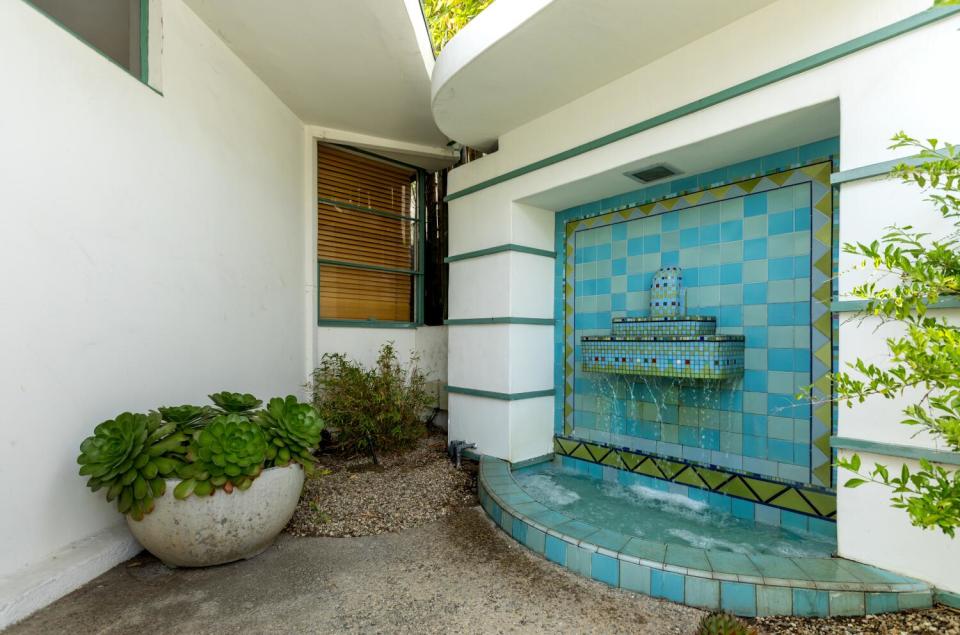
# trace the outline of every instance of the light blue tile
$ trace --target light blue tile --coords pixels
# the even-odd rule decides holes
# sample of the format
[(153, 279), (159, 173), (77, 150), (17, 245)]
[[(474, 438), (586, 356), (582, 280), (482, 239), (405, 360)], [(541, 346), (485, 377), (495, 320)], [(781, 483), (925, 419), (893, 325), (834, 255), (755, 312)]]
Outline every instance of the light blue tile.
[(649, 595), (651, 592), (651, 569), (647, 566), (620, 561), (620, 586), (629, 590)]
[(694, 576), (685, 576), (685, 596), (684, 603), (690, 606), (712, 610), (718, 610), (720, 607), (720, 590), (718, 580), (707, 579)]
[(615, 587), (619, 586), (619, 567), (618, 560), (609, 556), (598, 553), (593, 553), (591, 557), (591, 577), (594, 579)]
[(756, 585), (752, 584), (723, 581), (721, 584), (721, 608), (724, 610), (740, 616), (756, 616), (757, 612), (756, 593)]
[(565, 566), (574, 572), (584, 577), (591, 577), (591, 571), (592, 557), (595, 553), (572, 544), (566, 543), (566, 561)]
[(657, 569), (651, 569), (651, 595), (655, 597), (664, 598), (681, 604), (684, 600), (684, 576), (680, 574), (664, 571)]
[(533, 551), (539, 554), (544, 554), (545, 548), (545, 542), (546, 534), (542, 531), (533, 527), (527, 527), (525, 545)]
[(928, 591), (924, 592), (911, 592), (898, 594), (898, 603), (900, 610), (928, 608), (932, 605), (932, 594)]
[(889, 593), (878, 592), (874, 593), (865, 593), (865, 609), (867, 614), (878, 614), (898, 611), (899, 607), (896, 593)]
[(763, 585), (757, 585), (757, 616), (787, 616), (792, 615), (793, 610), (791, 589), (786, 587), (778, 587)]
[(553, 536), (547, 535), (546, 540), (545, 554), (548, 559), (563, 566), (566, 566), (566, 548), (568, 543)]
[(829, 601), (828, 592), (809, 589), (793, 588), (793, 613), (798, 616), (805, 617), (825, 617), (829, 615)]
[(831, 591), (829, 594), (829, 614), (832, 616), (854, 616), (863, 615), (865, 611), (865, 605), (864, 594), (861, 592)]

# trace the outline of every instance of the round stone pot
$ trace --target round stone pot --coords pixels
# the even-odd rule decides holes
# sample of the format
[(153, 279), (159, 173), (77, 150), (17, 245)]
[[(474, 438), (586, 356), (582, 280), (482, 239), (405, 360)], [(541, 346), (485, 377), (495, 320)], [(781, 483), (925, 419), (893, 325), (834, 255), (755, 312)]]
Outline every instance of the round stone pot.
[(293, 515), (303, 486), (304, 472), (298, 464), (285, 467), (276, 467), (264, 470), (247, 491), (235, 490), (230, 494), (218, 489), (215, 495), (202, 497), (192, 496), (182, 501), (172, 496), (179, 479), (167, 479), (167, 492), (155, 501), (155, 509), (140, 522), (127, 517), (127, 525), (141, 545), (167, 565), (181, 567), (200, 567), (222, 564), (255, 556), (268, 548)]

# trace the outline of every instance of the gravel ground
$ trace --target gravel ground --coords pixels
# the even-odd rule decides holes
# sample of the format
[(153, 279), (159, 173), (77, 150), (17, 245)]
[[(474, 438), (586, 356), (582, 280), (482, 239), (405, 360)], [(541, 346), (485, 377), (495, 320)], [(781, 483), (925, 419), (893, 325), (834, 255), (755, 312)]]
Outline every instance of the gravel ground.
[(774, 635), (938, 635), (960, 635), (960, 612), (943, 606), (928, 610), (912, 611), (855, 618), (840, 618), (818, 619), (785, 617), (756, 619), (753, 624), (763, 633)]
[(169, 570), (147, 554), (113, 569), (11, 629), (3, 635), (49, 635), (58, 633), (116, 635), (316, 633), (400, 634), (594, 633), (600, 635), (692, 635), (702, 611), (618, 590), (571, 573), (528, 552), (494, 526), (479, 507), (460, 510), (428, 524), (401, 532), (353, 538), (300, 538), (283, 534), (275, 545), (254, 559), (217, 567)]
[(446, 457), (446, 434), (433, 434), (420, 440), (415, 448), (408, 451), (380, 457), (381, 465), (376, 467), (367, 456), (345, 460), (335, 455), (321, 456), (318, 462), (331, 473), (317, 475), (307, 481), (297, 510), (287, 528), (288, 533), (298, 536), (360, 536), (381, 534), (416, 527), (476, 504), (476, 464), (465, 460), (462, 469), (457, 470)]

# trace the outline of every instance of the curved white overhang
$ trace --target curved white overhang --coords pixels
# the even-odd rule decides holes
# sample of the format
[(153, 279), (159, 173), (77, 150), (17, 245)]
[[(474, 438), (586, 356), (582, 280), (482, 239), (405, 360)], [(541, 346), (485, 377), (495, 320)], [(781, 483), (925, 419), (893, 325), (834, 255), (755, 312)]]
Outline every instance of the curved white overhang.
[[(739, 0), (730, 3), (713, 0), (590, 0), (497, 0), (456, 35), (439, 54), (432, 77), (432, 111), (437, 125), (448, 137), (472, 147), (490, 150), (502, 134), (557, 108), (775, 1), (771, 0)], [(652, 86), (650, 90), (670, 90), (664, 86)]]

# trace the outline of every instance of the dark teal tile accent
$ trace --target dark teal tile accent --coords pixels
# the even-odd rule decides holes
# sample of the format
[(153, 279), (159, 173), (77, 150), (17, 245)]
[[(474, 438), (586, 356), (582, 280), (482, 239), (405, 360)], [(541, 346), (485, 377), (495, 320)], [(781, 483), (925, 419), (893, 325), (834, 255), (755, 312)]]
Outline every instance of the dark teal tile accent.
[(721, 608), (726, 611), (742, 616), (756, 616), (757, 612), (756, 599), (756, 585), (747, 583), (729, 582), (725, 581), (721, 583)]
[(528, 526), (526, 533), (525, 544), (528, 548), (537, 553), (543, 555), (545, 550), (545, 541), (546, 535), (544, 532), (533, 527)]
[(655, 562), (664, 562), (666, 546), (662, 543), (659, 543), (638, 538), (632, 538), (621, 551), (622, 553), (639, 558)]
[(891, 612), (896, 612), (899, 607), (896, 593), (885, 593), (880, 592), (876, 593), (865, 593), (865, 609), (867, 614), (875, 614)]
[(545, 554), (548, 559), (560, 565), (565, 566), (566, 562), (566, 547), (567, 543), (554, 536), (547, 535), (545, 542)]
[(790, 615), (793, 613), (792, 591), (791, 588), (765, 585), (758, 585), (756, 590), (757, 594), (757, 616)]
[(514, 519), (512, 527), (512, 537), (519, 542), (524, 543), (527, 535), (528, 525), (524, 522), (518, 519)]
[(829, 612), (831, 616), (850, 616), (863, 615), (865, 611), (865, 601), (863, 592), (837, 591), (831, 591), (829, 594)]
[(898, 603), (900, 610), (926, 608), (932, 607), (932, 593), (928, 592), (911, 592), (898, 594)]
[(726, 552), (711, 550), (706, 553), (714, 571), (719, 572), (740, 575), (761, 576), (759, 569), (756, 566), (746, 555), (732, 552)]
[(651, 569), (651, 596), (667, 599), (679, 603), (684, 603), (684, 576), (683, 575), (656, 569)]
[(829, 600), (827, 591), (822, 591), (807, 589), (801, 589), (793, 588), (793, 614), (802, 617), (826, 617), (829, 613)]
[(624, 561), (620, 561), (620, 586), (625, 589), (649, 595), (651, 592), (651, 570), (649, 567)]
[(704, 550), (676, 544), (667, 544), (664, 562), (670, 565), (711, 572), (712, 568)]
[(689, 575), (685, 577), (685, 604), (710, 610), (718, 610), (720, 607), (720, 591), (719, 582), (715, 580)]
[(589, 551), (575, 545), (568, 543), (566, 545), (566, 566), (572, 571), (584, 577), (591, 577), (591, 560), (594, 552)]
[(935, 596), (935, 601), (955, 609), (960, 609), (960, 594), (950, 592), (941, 590), (937, 590)]
[(593, 553), (591, 557), (591, 577), (596, 580), (603, 582), (614, 587), (619, 587), (619, 567), (617, 559), (598, 553)]

